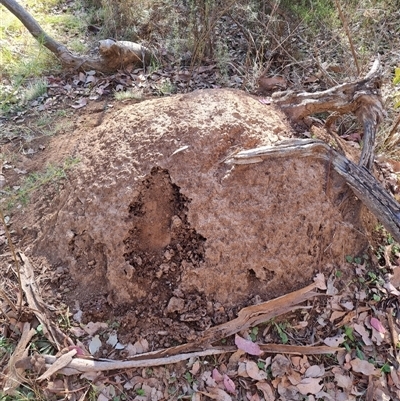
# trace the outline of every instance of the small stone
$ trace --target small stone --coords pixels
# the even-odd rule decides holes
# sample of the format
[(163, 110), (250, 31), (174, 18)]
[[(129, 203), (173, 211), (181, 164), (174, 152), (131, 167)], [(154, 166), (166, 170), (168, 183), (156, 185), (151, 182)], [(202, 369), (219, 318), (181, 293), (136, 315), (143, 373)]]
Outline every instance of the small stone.
[(56, 272), (57, 275), (62, 275), (64, 272), (64, 268), (62, 266), (58, 266), (60, 267), (57, 267)]
[(166, 250), (164, 254), (164, 258), (168, 261), (170, 261), (174, 255), (174, 251), (172, 249), (170, 250)]
[(66, 233), (66, 237), (69, 241), (73, 239), (75, 237), (75, 233), (73, 231), (69, 230), (67, 230)]
[(182, 225), (182, 220), (179, 218), (180, 217), (176, 215), (172, 217), (171, 227), (172, 229), (181, 227)]
[(142, 264), (143, 262), (141, 257), (137, 256), (136, 255), (133, 259), (137, 266), (142, 266)]
[(185, 303), (184, 299), (176, 297), (172, 297), (170, 300), (166, 309), (167, 313), (169, 313), (178, 312), (178, 313), (184, 309)]

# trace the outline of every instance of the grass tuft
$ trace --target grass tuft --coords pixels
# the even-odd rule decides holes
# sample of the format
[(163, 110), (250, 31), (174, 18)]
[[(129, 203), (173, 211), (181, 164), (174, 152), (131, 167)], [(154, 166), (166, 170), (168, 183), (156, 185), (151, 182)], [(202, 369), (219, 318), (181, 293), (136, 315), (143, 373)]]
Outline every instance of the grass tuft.
[(29, 201), (31, 193), (50, 183), (56, 184), (62, 179), (67, 178), (67, 171), (69, 170), (79, 162), (79, 159), (71, 157), (65, 160), (62, 166), (57, 166), (49, 165), (44, 172), (35, 172), (28, 175), (18, 187), (10, 188), (6, 188), (1, 192), (5, 195), (1, 201), (6, 202), (6, 207), (10, 209), (16, 206), (26, 206)]

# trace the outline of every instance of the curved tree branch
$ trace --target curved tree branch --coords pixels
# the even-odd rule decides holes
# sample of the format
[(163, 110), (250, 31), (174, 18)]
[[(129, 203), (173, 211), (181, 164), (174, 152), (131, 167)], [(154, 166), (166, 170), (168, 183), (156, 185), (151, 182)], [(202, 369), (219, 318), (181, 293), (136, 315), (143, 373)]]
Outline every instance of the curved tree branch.
[(101, 42), (100, 53), (100, 57), (92, 58), (76, 55), (71, 52), (62, 44), (58, 42), (47, 34), (34, 18), (15, 0), (0, 0), (0, 3), (19, 19), (37, 41), (52, 52), (60, 61), (65, 68), (71, 69), (94, 70), (107, 73), (112, 72), (130, 65), (143, 65), (149, 62), (151, 58), (151, 54), (149, 50), (143, 46), (132, 42), (122, 42), (107, 40)]
[(379, 59), (376, 59), (368, 74), (363, 78), (351, 83), (344, 83), (323, 91), (310, 93), (308, 92), (296, 93), (292, 91), (280, 92), (274, 93), (272, 97), (274, 102), (287, 114), (290, 119), (298, 122), (310, 115), (325, 112), (351, 113), (355, 114), (358, 120), (363, 126), (364, 130), (363, 147), (359, 165), (371, 170), (373, 165), (374, 155), (375, 136), (379, 125), (382, 121), (385, 114), (381, 97), (380, 88), (382, 69), (381, 71)]

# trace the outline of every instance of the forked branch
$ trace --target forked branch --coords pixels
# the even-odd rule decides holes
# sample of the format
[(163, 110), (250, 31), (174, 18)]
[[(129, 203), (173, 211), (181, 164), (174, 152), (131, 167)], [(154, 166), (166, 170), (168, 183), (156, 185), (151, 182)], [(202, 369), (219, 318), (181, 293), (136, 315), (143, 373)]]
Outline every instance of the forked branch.
[(337, 112), (340, 114), (351, 113), (355, 114), (358, 120), (364, 127), (363, 147), (359, 165), (371, 170), (372, 169), (374, 158), (374, 146), (376, 133), (379, 125), (383, 120), (385, 113), (382, 102), (380, 90), (381, 76), (381, 69), (379, 59), (376, 59), (369, 73), (363, 78), (352, 83), (346, 83), (338, 85), (326, 90), (312, 93), (307, 92), (297, 93), (291, 91), (273, 93), (273, 100), (288, 116), (293, 121), (298, 122), (313, 114), (327, 112)]

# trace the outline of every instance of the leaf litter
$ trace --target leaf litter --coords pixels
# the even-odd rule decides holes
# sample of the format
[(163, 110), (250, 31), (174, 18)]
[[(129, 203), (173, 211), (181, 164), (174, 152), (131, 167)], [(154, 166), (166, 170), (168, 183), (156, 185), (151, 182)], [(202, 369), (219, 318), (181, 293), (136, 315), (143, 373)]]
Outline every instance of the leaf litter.
[[(37, 354), (11, 359), (8, 364), (9, 380), (8, 391), (14, 388), (11, 372), (18, 366), (19, 372), (18, 380), (35, 375), (44, 392), (50, 394), (61, 394), (66, 391), (66, 385), (83, 389), (76, 392), (76, 399), (87, 393), (87, 387), (77, 384), (84, 378), (99, 390), (97, 400), (111, 400), (120, 395), (136, 400), (168, 400), (179, 394), (194, 400), (212, 399), (219, 400), (301, 400), (306, 396), (310, 400), (355, 400), (368, 396), (372, 400), (382, 400), (400, 396), (400, 377), (399, 364), (386, 318), (377, 308), (376, 300), (368, 300), (354, 308), (348, 306), (357, 299), (349, 286), (342, 286), (343, 279), (330, 277), (326, 287), (324, 278), (318, 275), (312, 288), (321, 288), (319, 293), (305, 301), (300, 298), (300, 305), (291, 312), (284, 309), (278, 311), (273, 321), (256, 322), (265, 330), (251, 330), (245, 319), (252, 315), (251, 310), (266, 313), (269, 305), (277, 306), (274, 301), (245, 308), (238, 314), (241, 318), (207, 330), (204, 335), (205, 343), (187, 344), (162, 351), (149, 352), (150, 347), (146, 339), (141, 339), (133, 344), (119, 344), (118, 331), (110, 323), (92, 322), (85, 325), (77, 321), (73, 323), (66, 338), (69, 345), (66, 349), (59, 341), (59, 353), (53, 357), (43, 355), (38, 373), (24, 371), (23, 363), (33, 366)], [(302, 336), (309, 330), (310, 324), (302, 326), (291, 333), (289, 344), (279, 346), (279, 333), (274, 330), (281, 320), (292, 321), (299, 312), (305, 314), (308, 323), (314, 320), (314, 344), (310, 346), (309, 339)], [(385, 344), (386, 354), (377, 353), (377, 347)], [(221, 332), (228, 335), (226, 344), (221, 344)], [(317, 351), (322, 343), (328, 345), (321, 355)], [(39, 320), (47, 322), (41, 311), (36, 311)], [(285, 353), (273, 352), (280, 347), (287, 347)], [(287, 300), (299, 296), (293, 293), (283, 297)], [(42, 303), (40, 295), (36, 293), (35, 302)], [(386, 302), (392, 300), (393, 295), (387, 294)], [(393, 328), (398, 341), (398, 326)], [(318, 316), (324, 315), (324, 319), (318, 323)], [(25, 322), (25, 330), (29, 330), (30, 324)], [(66, 381), (57, 379), (61, 373)], [(21, 352), (27, 343), (21, 343)], [(174, 354), (182, 358), (175, 361)], [(373, 295), (372, 288), (365, 289)], [(251, 333), (259, 333), (251, 339)], [(308, 289), (299, 292), (307, 293)]]

